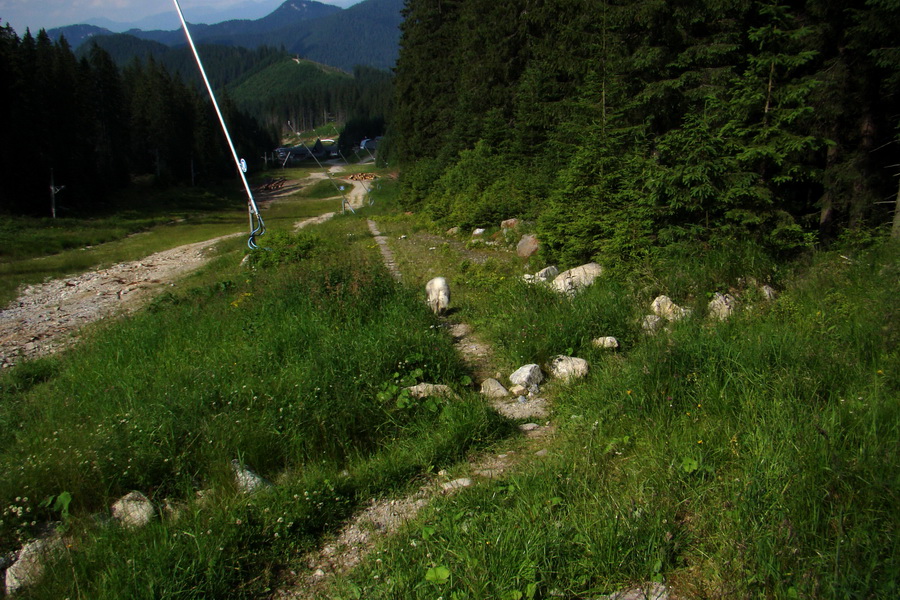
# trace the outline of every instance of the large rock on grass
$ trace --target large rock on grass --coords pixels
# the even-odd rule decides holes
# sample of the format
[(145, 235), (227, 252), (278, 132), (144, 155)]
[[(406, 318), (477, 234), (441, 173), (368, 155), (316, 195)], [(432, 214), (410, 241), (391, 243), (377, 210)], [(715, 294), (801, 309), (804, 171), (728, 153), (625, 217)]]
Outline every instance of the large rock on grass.
[(509, 395), (509, 391), (496, 379), (492, 378), (488, 378), (483, 381), (481, 387), (481, 394), (489, 398), (501, 398)]
[(719, 320), (725, 320), (733, 314), (736, 304), (735, 298), (729, 294), (724, 294), (716, 292), (713, 298), (708, 305), (709, 314), (713, 318)]
[(540, 368), (537, 364), (529, 364), (521, 367), (509, 376), (510, 382), (527, 388), (538, 385), (543, 382), (543, 374)]
[(420, 399), (431, 397), (441, 397), (449, 399), (455, 399), (459, 397), (449, 386), (442, 384), (423, 383), (405, 388), (412, 397)]
[(583, 359), (575, 357), (559, 355), (552, 359), (549, 367), (551, 375), (555, 378), (567, 381), (584, 377), (588, 374), (589, 366), (587, 361)]
[(271, 487), (272, 483), (254, 472), (236, 459), (231, 460), (232, 470), (234, 474), (236, 484), (239, 490), (245, 493), (251, 493), (263, 488)]
[(555, 266), (551, 265), (537, 272), (534, 276), (536, 280), (547, 283), (552, 282), (559, 274), (559, 269)]
[(603, 270), (602, 266), (596, 263), (589, 263), (564, 271), (554, 278), (551, 284), (552, 287), (559, 292), (572, 295), (593, 283), (596, 278), (603, 274)]
[(153, 519), (156, 514), (156, 509), (150, 500), (143, 493), (136, 491), (132, 491), (121, 498), (114, 503), (111, 508), (112, 516), (115, 521), (121, 525), (127, 527), (142, 527), (146, 525)]
[(592, 343), (595, 347), (609, 349), (615, 349), (619, 348), (619, 343), (616, 337), (610, 336), (604, 336), (592, 340)]
[(660, 295), (651, 303), (651, 311), (657, 316), (671, 322), (677, 321), (689, 315), (690, 311), (674, 303), (668, 296)]
[(523, 235), (517, 245), (517, 255), (522, 258), (528, 258), (534, 255), (539, 250), (539, 242), (537, 237), (528, 233), (527, 235)]
[(21, 589), (37, 582), (43, 573), (44, 565), (51, 559), (52, 555), (64, 549), (64, 544), (61, 537), (55, 532), (48, 536), (30, 541), (21, 548), (15, 561), (7, 569), (5, 575), (5, 590), (7, 596), (12, 596)]

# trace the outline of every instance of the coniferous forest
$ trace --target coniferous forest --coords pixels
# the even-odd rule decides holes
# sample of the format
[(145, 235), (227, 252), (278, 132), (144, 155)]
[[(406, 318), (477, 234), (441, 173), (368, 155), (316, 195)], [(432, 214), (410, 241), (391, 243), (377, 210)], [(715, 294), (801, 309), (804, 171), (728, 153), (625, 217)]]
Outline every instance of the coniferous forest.
[[(55, 185), (65, 185), (63, 216), (94, 213), (105, 208), (112, 192), (128, 185), (134, 176), (151, 175), (159, 184), (168, 184), (215, 181), (235, 173), (213, 109), (207, 97), (171, 75), (153, 60), (135, 62), (120, 71), (106, 52), (96, 47), (83, 59), (77, 60), (64, 38), (54, 44), (43, 30), (35, 37), (28, 32), (20, 39), (8, 25), (0, 31), (0, 73), (3, 114), (10, 116), (4, 124), (4, 142), (0, 147), (4, 183), (0, 196), (0, 212), (49, 216), (49, 188), (52, 175)], [(258, 155), (257, 149), (274, 147), (276, 138), (240, 112), (225, 97), (220, 101), (239, 151), (247, 153), (248, 160)]]
[(688, 243), (718, 244), (739, 238), (782, 256), (845, 236), (889, 232), (898, 195), (900, 112), (900, 5), (886, 0), (678, 2), (658, 0), (407, 0), (395, 84), (397, 105), (391, 125), (391, 158), (405, 164), (403, 200), (406, 209), (423, 209), (447, 225), (482, 226), (519, 214), (535, 219), (547, 258), (567, 264), (601, 256), (627, 261)]
[[(234, 176), (233, 162), (212, 105), (188, 48), (121, 61), (121, 48), (112, 53), (95, 43), (74, 53), (64, 38), (54, 43), (43, 29), (35, 37), (28, 31), (21, 39), (9, 25), (0, 31), (0, 108), (7, 117), (0, 152), (4, 185), (0, 191), (0, 213), (51, 216), (50, 185), (65, 186), (59, 205), (59, 216), (91, 215), (114, 208), (113, 195), (136, 180), (152, 181), (158, 186), (214, 183)], [(390, 106), (391, 74), (371, 68), (359, 67), (352, 74), (307, 61), (295, 60), (284, 51), (267, 48), (249, 50), (212, 45), (199, 48), (238, 152), (256, 170), (263, 168), (263, 153), (274, 150), (288, 121), (301, 130), (335, 121), (339, 123), (356, 118), (383, 118)]]

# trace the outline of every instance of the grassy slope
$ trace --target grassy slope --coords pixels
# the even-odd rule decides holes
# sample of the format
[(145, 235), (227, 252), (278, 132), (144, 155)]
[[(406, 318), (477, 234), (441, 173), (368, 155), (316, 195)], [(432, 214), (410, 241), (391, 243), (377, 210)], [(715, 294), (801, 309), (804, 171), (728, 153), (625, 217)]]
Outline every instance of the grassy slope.
[[(518, 281), (524, 266), (508, 255), (433, 235), (425, 222), (390, 212), (390, 186), (382, 187), (374, 210), (411, 288), (389, 284), (363, 222), (350, 216), (326, 225), (319, 256), (247, 278), (227, 254), (196, 279), (194, 291), (161, 299), (152, 311), (103, 331), (77, 356), (25, 365), (4, 376), (0, 423), (27, 422), (27, 428), (0, 427), (12, 477), (0, 487), (1, 502), (37, 508), (38, 497), (72, 490), (74, 526), (128, 488), (187, 502), (198, 482), (215, 490), (209, 505), (188, 502), (184, 515), (126, 536), (116, 528), (95, 529), (69, 561), (59, 565), (33, 597), (263, 597), (277, 567), (308, 548), (370, 494), (400, 493), (416, 474), (450, 462), (505, 431), (474, 396), (459, 405), (423, 406), (408, 414), (390, 401), (392, 386), (413, 374), (453, 384), (464, 375), (445, 337), (436, 335), (418, 297), (419, 285), (435, 273), (450, 277), (456, 313), (492, 339), (504, 369), (570, 352), (591, 360), (589, 379), (567, 386), (549, 385), (559, 433), (549, 455), (511, 476), (435, 502), (420, 518), (329, 593), (336, 598), (468, 598), (591, 597), (652, 579), (669, 582), (684, 597), (893, 597), (898, 579), (898, 416), (900, 317), (891, 300), (900, 290), (897, 247), (856, 255), (853, 264), (826, 254), (786, 275), (743, 255), (712, 256), (627, 280), (609, 276), (571, 302)], [(664, 291), (702, 315), (707, 294), (737, 280), (735, 264), (754, 264), (747, 272), (778, 275), (782, 295), (770, 305), (746, 291), (751, 304), (725, 324), (694, 317), (651, 339), (640, 334), (639, 322), (653, 296)], [(277, 489), (249, 499), (230, 490), (227, 462), (236, 455), (279, 483)], [(624, 347), (612, 355), (592, 348), (590, 338), (615, 334)], [(6, 511), (6, 533), (24, 526)], [(32, 500), (16, 503), (28, 484)], [(128, 560), (148, 564), (136, 572)]]
[[(571, 302), (517, 280), (523, 266), (500, 255), (485, 260), (456, 242), (421, 233), (399, 241), (398, 236), (422, 226), (415, 219), (402, 217), (381, 223), (407, 276), (419, 283), (438, 273), (450, 277), (458, 313), (490, 336), (508, 368), (570, 352), (588, 359), (593, 371), (585, 382), (552, 390), (560, 435), (550, 457), (509, 478), (435, 504), (405, 535), (385, 543), (377, 559), (336, 586), (333, 597), (394, 598), (471, 598), (590, 597), (652, 580), (668, 582), (685, 597), (891, 597), (896, 594), (900, 548), (895, 506), (900, 488), (898, 392), (900, 388), (900, 316), (890, 300), (900, 290), (897, 245), (858, 254), (853, 262), (824, 254), (788, 273), (777, 265), (762, 264), (752, 249), (709, 253), (701, 260), (676, 257), (659, 269), (625, 279), (610, 276)], [(703, 316), (708, 295), (736, 283), (742, 273), (776, 278), (784, 293), (770, 305), (745, 283), (743, 310), (726, 324), (691, 318), (656, 338), (644, 337), (638, 324), (656, 293), (668, 293)], [(623, 348), (613, 355), (591, 347), (591, 338), (615, 334)]]
[[(453, 462), (508, 430), (470, 391), (458, 402), (397, 403), (395, 386), (424, 380), (458, 386), (464, 375), (449, 338), (433, 327), (434, 318), (415, 293), (394, 283), (386, 273), (362, 219), (339, 218), (319, 228), (319, 238), (304, 246), (314, 253), (276, 269), (241, 270), (239, 249), (224, 253), (203, 272), (193, 276), (185, 292), (161, 296), (149, 310), (121, 322), (99, 326), (74, 353), (17, 366), (0, 381), (0, 464), (7, 475), (0, 484), (4, 552), (32, 533), (39, 520), (63, 517), (77, 551), (50, 568), (42, 584), (23, 596), (59, 598), (258, 597), (266, 592), (276, 565), (307, 549), (370, 496), (407, 489), (417, 475)], [(179, 507), (181, 515), (127, 535), (114, 528), (96, 528), (91, 514), (105, 514), (113, 499), (133, 489)], [(230, 471), (230, 460), (240, 459), (277, 484), (277, 488), (248, 497), (235, 493)], [(65, 517), (60, 505), (40, 503), (64, 492), (72, 496)], [(270, 245), (292, 243), (277, 219)], [(290, 221), (288, 201), (279, 208), (285, 226)], [(293, 218), (305, 215), (308, 204), (296, 205)], [(202, 503), (195, 501), (196, 489), (208, 490)]]

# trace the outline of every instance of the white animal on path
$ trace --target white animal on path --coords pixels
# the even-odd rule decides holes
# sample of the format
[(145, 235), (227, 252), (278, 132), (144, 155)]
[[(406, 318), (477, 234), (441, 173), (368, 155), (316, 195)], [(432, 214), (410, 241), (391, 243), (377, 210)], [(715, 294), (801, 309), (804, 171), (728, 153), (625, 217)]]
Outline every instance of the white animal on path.
[(445, 278), (441, 277), (437, 277), (430, 280), (426, 285), (427, 302), (429, 306), (435, 314), (441, 314), (447, 310), (450, 300), (450, 289)]

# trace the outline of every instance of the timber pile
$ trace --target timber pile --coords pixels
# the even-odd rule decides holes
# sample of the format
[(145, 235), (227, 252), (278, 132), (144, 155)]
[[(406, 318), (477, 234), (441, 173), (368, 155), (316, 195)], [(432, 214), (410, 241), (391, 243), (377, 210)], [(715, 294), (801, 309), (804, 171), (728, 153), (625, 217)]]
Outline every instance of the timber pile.
[(256, 191), (271, 191), (280, 189), (284, 185), (288, 178), (281, 177), (283, 178), (270, 179), (258, 187)]
[(354, 173), (347, 178), (352, 181), (371, 181), (376, 179), (378, 177), (373, 173)]

